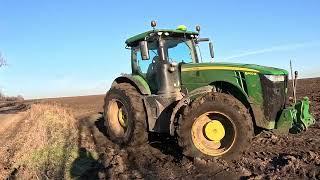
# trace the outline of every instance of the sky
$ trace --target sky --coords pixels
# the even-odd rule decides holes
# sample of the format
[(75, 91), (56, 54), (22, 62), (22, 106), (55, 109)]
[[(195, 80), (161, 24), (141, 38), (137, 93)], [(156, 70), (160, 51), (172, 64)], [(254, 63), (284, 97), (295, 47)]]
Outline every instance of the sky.
[(70, 0), (57, 0), (53, 1), (45, 0), (0, 0), (0, 51), (7, 61), (8, 66), (0, 68), (0, 90), (7, 95), (12, 96), (21, 95), (27, 98), (35, 98), (103, 94), (108, 90), (113, 80), (122, 73), (130, 73), (130, 51), (125, 48), (125, 40), (134, 35), (151, 29), (150, 20), (157, 20), (157, 28), (170, 28), (174, 29), (180, 24), (186, 25), (189, 30), (194, 30), (196, 25), (201, 25), (201, 37), (209, 37), (214, 41), (215, 55), (215, 61), (222, 62), (252, 63), (288, 69), (290, 59), (292, 60), (294, 69), (300, 71), (300, 77), (315, 77), (320, 76), (320, 0), (285, 0), (279, 1), (275, 0), (261, 1), (251, 0), (235, 1), (216, 1), (212, 0), (202, 1), (172, 1), (144, 1)]

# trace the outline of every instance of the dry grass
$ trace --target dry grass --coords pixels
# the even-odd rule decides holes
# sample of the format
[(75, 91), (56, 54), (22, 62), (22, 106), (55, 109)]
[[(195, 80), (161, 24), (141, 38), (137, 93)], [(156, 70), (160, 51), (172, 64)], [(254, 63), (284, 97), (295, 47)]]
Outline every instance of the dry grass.
[(42, 103), (37, 104), (33, 104), (28, 111), (16, 115), (20, 120), (10, 122), (13, 123), (2, 131), (0, 142), (0, 179), (14, 178), (21, 179), (66, 179), (87, 177), (91, 177), (96, 174), (100, 166), (97, 160), (99, 155), (96, 152), (95, 145), (90, 133), (89, 127), (86, 126), (86, 122), (79, 123), (74, 116), (72, 111), (66, 107), (52, 103), (48, 104)]
[[(75, 169), (81, 175), (82, 171), (87, 170), (74, 163), (78, 162), (81, 151), (78, 146), (79, 136), (76, 119), (74, 117), (71, 111), (54, 104), (33, 104), (27, 113), (27, 117), (16, 136), (8, 142), (7, 148), (15, 152), (10, 154), (5, 154), (6, 158), (12, 163), (9, 174), (7, 174), (7, 178), (14, 168), (16, 170), (15, 177), (23, 179), (69, 179), (75, 177), (72, 173)], [(90, 156), (89, 163), (95, 160), (94, 157)], [(91, 155), (90, 152), (85, 152), (87, 153)]]

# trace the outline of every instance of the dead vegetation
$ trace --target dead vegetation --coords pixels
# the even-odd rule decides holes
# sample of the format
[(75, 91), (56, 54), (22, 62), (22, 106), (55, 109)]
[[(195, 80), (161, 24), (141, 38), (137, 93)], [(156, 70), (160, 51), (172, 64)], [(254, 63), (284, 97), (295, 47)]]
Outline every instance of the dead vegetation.
[(18, 160), (18, 165), (24, 169), (21, 172), (22, 177), (31, 176), (30, 178), (39, 177), (50, 177), (57, 178), (66, 176), (73, 160), (76, 158), (77, 152), (77, 144), (75, 143), (77, 139), (76, 124), (75, 119), (70, 112), (55, 105), (50, 105), (36, 104), (38, 105), (33, 105), (29, 112), (29, 119), (33, 121), (33, 125), (29, 132), (26, 135), (26, 140), (21, 150), (17, 155)]
[[(7, 170), (2, 173), (0, 171), (0, 179), (11, 177), (16, 177), (26, 179), (59, 179), (62, 177), (69, 179), (76, 176), (73, 171), (82, 171), (86, 171), (88, 167), (80, 165), (75, 163), (80, 156), (80, 154), (82, 159), (88, 158), (83, 153), (80, 147), (78, 147), (78, 135), (77, 123), (71, 111), (56, 104), (34, 104), (25, 114), (25, 118), (18, 126), (22, 125), (17, 132), (11, 135), (11, 139), (0, 149), (0, 159), (6, 159), (7, 162), (2, 162)], [(93, 156), (89, 157), (94, 160)], [(2, 163), (0, 161), (0, 168)]]

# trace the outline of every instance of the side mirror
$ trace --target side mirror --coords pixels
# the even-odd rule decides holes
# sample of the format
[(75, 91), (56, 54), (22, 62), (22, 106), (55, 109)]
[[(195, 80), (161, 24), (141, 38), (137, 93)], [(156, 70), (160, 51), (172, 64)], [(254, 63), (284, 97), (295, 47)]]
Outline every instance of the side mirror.
[(142, 60), (149, 60), (150, 57), (149, 56), (148, 42), (146, 41), (140, 41), (139, 43), (141, 55)]
[(208, 38), (198, 38), (197, 40), (196, 38), (196, 43), (202, 42), (206, 42), (211, 40)]
[(213, 46), (212, 42), (209, 42), (209, 47), (211, 58), (214, 58), (214, 53)]

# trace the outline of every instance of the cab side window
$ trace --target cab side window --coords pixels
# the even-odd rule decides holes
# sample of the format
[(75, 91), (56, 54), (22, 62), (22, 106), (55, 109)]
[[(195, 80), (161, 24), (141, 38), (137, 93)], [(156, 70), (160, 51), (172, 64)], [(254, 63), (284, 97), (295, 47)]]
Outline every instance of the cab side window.
[(138, 68), (140, 72), (141, 73), (145, 75), (147, 74), (148, 70), (152, 64), (153, 59), (157, 56), (156, 52), (153, 50), (149, 50), (149, 57), (151, 57), (147, 60), (142, 60), (141, 55), (141, 53), (138, 47), (135, 52), (136, 52), (136, 55)]
[(137, 54), (137, 61), (139, 69), (141, 73), (146, 74), (148, 70), (149, 65), (152, 63), (152, 59), (151, 58), (147, 60), (142, 60), (141, 55), (141, 54), (140, 50), (136, 52)]

